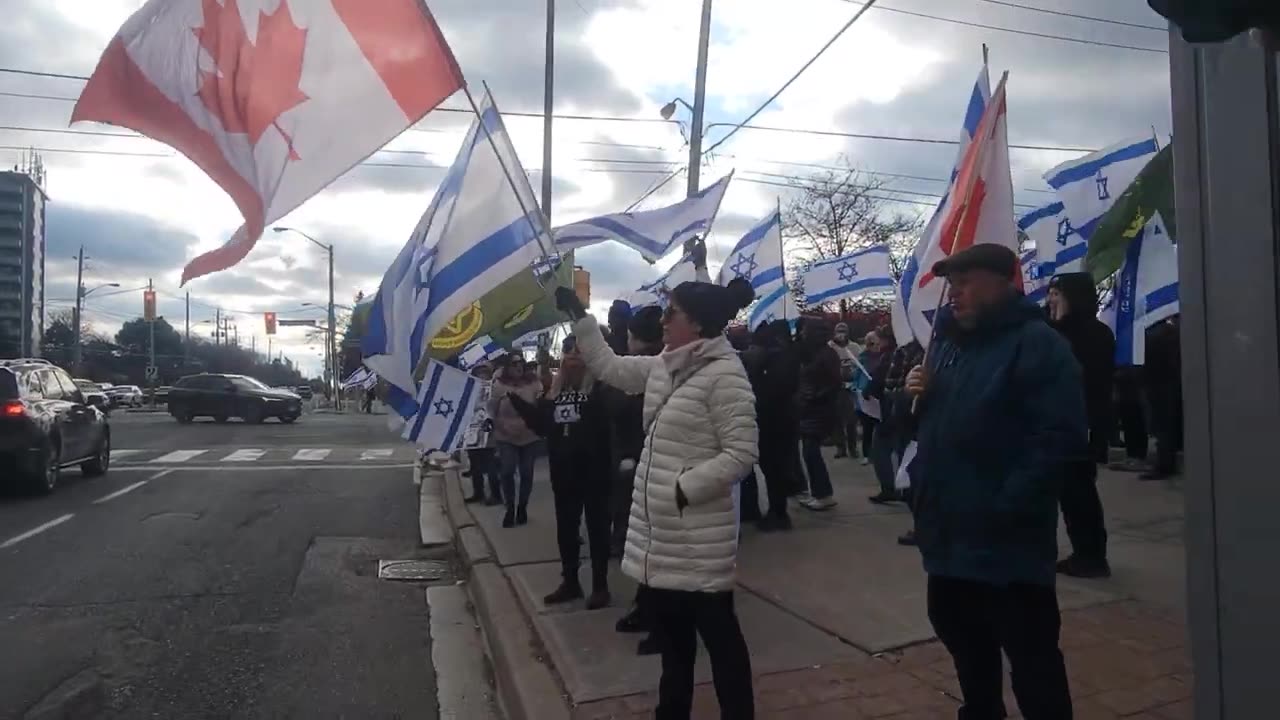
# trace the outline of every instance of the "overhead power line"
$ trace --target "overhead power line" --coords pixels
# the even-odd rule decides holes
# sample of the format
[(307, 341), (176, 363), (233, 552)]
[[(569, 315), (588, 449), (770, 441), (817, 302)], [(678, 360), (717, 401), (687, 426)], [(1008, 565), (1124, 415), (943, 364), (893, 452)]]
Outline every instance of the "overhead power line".
[(989, 4), (1057, 16), (1138, 29), (1150, 30), (1164, 33), (1168, 32), (1168, 26), (1159, 26), (1128, 22), (1115, 19), (1092, 16), (1032, 6), (1011, 2), (1007, 0), (978, 0)]
[[(897, 8), (886, 7), (881, 5), (874, 8), (883, 11), (958, 25), (1027, 36), (1073, 43), (1151, 53), (1168, 54), (1168, 48), (1157, 48), (1138, 46), (1119, 43), (1112, 43), (1011, 28), (964, 20)], [(865, 7), (871, 3), (865, 4), (856, 0), (843, 0), (844, 2)]]

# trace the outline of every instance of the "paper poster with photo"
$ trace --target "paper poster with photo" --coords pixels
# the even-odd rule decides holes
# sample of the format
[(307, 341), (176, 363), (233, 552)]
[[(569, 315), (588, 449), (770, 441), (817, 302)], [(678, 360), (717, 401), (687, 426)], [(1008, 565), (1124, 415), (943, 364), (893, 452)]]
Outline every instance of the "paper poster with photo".
[(487, 382), (477, 385), (478, 397), (472, 419), (464, 435), (464, 449), (478, 449), (487, 447), (491, 432), (484, 428), (489, 419), (488, 404), (492, 391), (492, 384)]

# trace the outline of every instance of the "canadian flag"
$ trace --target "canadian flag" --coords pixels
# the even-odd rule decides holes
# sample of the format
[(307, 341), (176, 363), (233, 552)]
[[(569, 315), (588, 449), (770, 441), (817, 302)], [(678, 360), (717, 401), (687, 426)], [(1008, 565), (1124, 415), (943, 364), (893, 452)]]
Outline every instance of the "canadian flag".
[(988, 243), (1003, 245), (1018, 253), (1020, 248), (1015, 217), (1007, 135), (1006, 72), (989, 99), (983, 97), (985, 66), (974, 91), (971, 107), (978, 102), (982, 108), (980, 119), (974, 126), (967, 119), (961, 154), (945, 197), (925, 230), (901, 280), (893, 312), (895, 333), (902, 337), (913, 337), (927, 348), (931, 338), (933, 317), (944, 298), (946, 282), (932, 274), (932, 267), (938, 261), (975, 244)]
[(236, 265), (254, 246), (267, 225), (284, 216), (416, 122), (463, 85), (463, 76), (436, 22), (421, 0), (150, 0), (123, 25), (105, 51), (77, 103), (71, 122), (99, 121), (129, 128), (175, 148), (193, 161), (233, 198), (245, 221), (224, 246), (192, 259), (183, 270), (182, 282)]

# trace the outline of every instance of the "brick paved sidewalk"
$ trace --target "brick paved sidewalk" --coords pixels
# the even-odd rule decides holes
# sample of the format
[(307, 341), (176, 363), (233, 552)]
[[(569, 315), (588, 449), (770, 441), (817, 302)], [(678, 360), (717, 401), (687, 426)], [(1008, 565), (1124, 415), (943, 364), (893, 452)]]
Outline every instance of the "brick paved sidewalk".
[[(1145, 609), (1134, 600), (1063, 612), (1062, 643), (1069, 671), (1076, 720), (1191, 720), (1192, 673), (1183, 622), (1169, 614)], [(960, 694), (950, 657), (936, 641), (851, 662), (761, 676), (756, 679), (757, 717), (765, 720), (802, 719), (806, 720), (884, 718), (899, 720), (954, 719)], [(656, 695), (649, 693), (583, 704), (574, 709), (575, 720), (651, 718)], [(694, 718), (719, 718), (718, 707), (710, 684), (697, 687)], [(1015, 718), (1019, 716), (1006, 677), (1006, 706)]]

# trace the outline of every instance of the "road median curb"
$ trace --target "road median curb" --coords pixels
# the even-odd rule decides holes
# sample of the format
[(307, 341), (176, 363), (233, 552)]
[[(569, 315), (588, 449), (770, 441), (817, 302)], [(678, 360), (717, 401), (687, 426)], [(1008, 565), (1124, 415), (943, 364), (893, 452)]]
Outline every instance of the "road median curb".
[(499, 565), (480, 527), (463, 501), (460, 472), (455, 468), (443, 472), (445, 510), (458, 542), (459, 555), (468, 572), (468, 585), (493, 669), (499, 698), (506, 717), (512, 720), (558, 720), (570, 718), (570, 705), (545, 649), (504, 568)]

